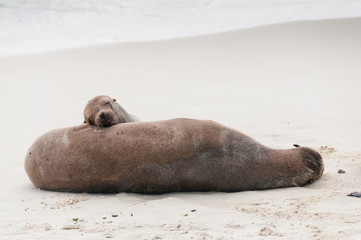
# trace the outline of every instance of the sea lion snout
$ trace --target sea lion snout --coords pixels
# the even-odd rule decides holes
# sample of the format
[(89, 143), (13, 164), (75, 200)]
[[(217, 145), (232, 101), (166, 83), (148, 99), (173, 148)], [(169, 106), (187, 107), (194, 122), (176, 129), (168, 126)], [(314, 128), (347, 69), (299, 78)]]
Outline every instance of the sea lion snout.
[(104, 112), (101, 112), (99, 115), (100, 118), (105, 119), (105, 115)]
[(108, 110), (100, 112), (95, 119), (95, 124), (96, 126), (105, 127), (111, 126), (117, 123), (116, 118), (117, 120), (117, 118), (113, 110), (112, 109), (108, 109)]
[(304, 147), (300, 147), (297, 149), (299, 149), (304, 161), (309, 169), (311, 169), (314, 173), (314, 180), (318, 179), (323, 173), (324, 169), (324, 166), (322, 156), (316, 151), (310, 148)]

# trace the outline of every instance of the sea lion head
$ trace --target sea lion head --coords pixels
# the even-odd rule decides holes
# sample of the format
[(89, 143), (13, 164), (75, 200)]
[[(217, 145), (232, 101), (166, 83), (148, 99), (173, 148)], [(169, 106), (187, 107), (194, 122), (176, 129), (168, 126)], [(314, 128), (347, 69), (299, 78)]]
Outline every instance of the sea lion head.
[(118, 123), (128, 122), (128, 113), (115, 101), (117, 100), (108, 96), (102, 95), (93, 98), (89, 100), (84, 110), (84, 123), (89, 125), (93, 125), (101, 127), (108, 127)]

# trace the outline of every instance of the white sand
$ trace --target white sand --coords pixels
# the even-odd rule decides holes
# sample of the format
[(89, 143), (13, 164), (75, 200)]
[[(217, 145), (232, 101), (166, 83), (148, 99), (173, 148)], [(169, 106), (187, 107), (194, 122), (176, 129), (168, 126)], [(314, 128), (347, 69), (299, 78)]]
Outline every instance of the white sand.
[[(0, 121), (1, 136), (0, 169), (1, 186), (0, 190), (0, 239), (99, 239), (110, 237), (121, 239), (358, 239), (361, 235), (361, 199), (348, 197), (348, 193), (361, 190), (361, 152), (360, 148), (361, 124), (361, 18), (355, 19), (288, 23), (206, 36), (154, 42), (119, 44), (57, 52), (47, 54), (0, 58), (0, 98), (2, 114)], [(114, 97), (129, 111), (145, 121), (181, 117), (211, 119), (244, 132), (266, 145), (277, 148), (291, 148), (294, 143), (321, 150), (326, 166), (324, 176), (318, 181), (305, 187), (233, 193), (178, 193), (159, 195), (117, 194), (111, 195), (58, 193), (38, 190), (29, 181), (23, 168), (25, 153), (37, 136), (51, 129), (76, 125), (82, 123), (82, 110), (89, 98), (101, 94), (106, 94)], [(337, 174), (338, 169), (346, 170), (346, 174)]]

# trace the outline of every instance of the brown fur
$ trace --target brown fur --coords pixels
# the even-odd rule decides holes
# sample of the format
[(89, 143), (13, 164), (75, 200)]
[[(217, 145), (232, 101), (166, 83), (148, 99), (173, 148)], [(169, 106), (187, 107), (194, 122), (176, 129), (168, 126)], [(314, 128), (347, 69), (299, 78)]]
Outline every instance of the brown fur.
[(122, 108), (116, 101), (116, 100), (107, 96), (102, 95), (93, 98), (89, 100), (84, 110), (84, 123), (89, 125), (93, 125), (101, 127), (108, 127), (119, 123), (134, 122), (137, 120)]
[(86, 125), (54, 130), (43, 135), (36, 140), (30, 148), (25, 161), (25, 169), (30, 179), (36, 187), (47, 190), (79, 192), (118, 192), (159, 193), (179, 191), (235, 191), (265, 189), (296, 186), (300, 186), (316, 180), (322, 175), (324, 167), (320, 154), (308, 148), (300, 147), (288, 150), (278, 150), (265, 147), (251, 138), (237, 131), (211, 121), (207, 121), (187, 119), (174, 119), (165, 121), (128, 123), (119, 124), (106, 128), (102, 128)]

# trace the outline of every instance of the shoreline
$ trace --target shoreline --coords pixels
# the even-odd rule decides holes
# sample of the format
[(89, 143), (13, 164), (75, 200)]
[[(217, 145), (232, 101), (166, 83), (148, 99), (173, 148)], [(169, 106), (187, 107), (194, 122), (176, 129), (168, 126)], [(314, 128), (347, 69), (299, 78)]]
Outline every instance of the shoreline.
[(12, 53), (6, 54), (0, 54), (0, 58), (6, 58), (26, 56), (50, 54), (63, 52), (80, 50), (84, 49), (84, 50), (88, 49), (115, 46), (125, 45), (132, 44), (144, 44), (156, 42), (164, 42), (180, 40), (186, 40), (196, 38), (203, 38), (212, 37), (217, 35), (237, 33), (237, 32), (246, 30), (256, 30), (260, 28), (266, 28), (270, 27), (290, 24), (320, 22), (328, 21), (329, 22), (333, 21), (335, 22), (352, 20), (361, 19), (361, 15), (357, 17), (350, 17), (332, 18), (316, 19), (298, 20), (283, 22), (277, 22), (266, 24), (256, 25), (237, 29), (227, 30), (219, 32), (215, 32), (196, 35), (182, 36), (148, 40), (121, 41), (111, 41), (107, 42), (90, 44), (69, 46), (67, 47), (50, 48), (46, 50), (39, 50), (35, 52)]

